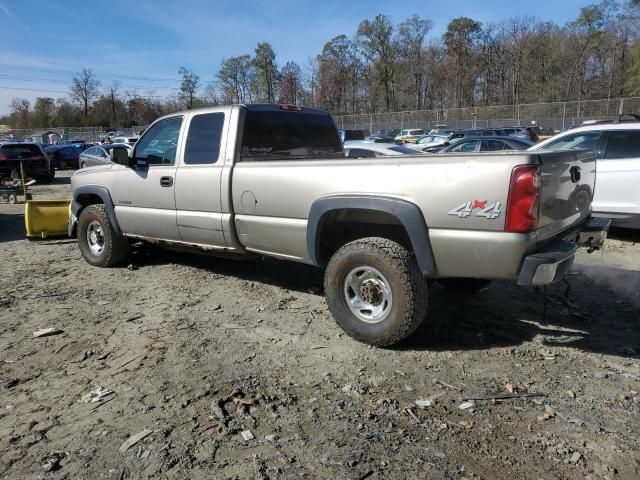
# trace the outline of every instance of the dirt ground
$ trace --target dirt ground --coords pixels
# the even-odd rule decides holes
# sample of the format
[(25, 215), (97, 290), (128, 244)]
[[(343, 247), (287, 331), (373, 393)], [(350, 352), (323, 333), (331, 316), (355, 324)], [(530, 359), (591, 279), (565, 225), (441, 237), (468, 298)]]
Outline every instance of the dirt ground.
[[(549, 287), (545, 312), (544, 291), (497, 282), (473, 297), (454, 296), (435, 284), (430, 293), (430, 312), (422, 328), (408, 341), (394, 349), (369, 348), (350, 339), (333, 323), (322, 296), (322, 272), (306, 266), (269, 260), (238, 261), (144, 249), (133, 251), (129, 268), (99, 269), (84, 263), (74, 240), (25, 241), (22, 206), (0, 205), (0, 479), (291, 479), (440, 478), (463, 479), (640, 478), (640, 234), (615, 230), (605, 249), (590, 255), (582, 251), (567, 283)], [(68, 174), (51, 186), (34, 187), (35, 199), (69, 195)], [(97, 387), (110, 390), (100, 401), (84, 403), (82, 398)], [(63, 330), (55, 335), (33, 339), (33, 332), (46, 327)], [(467, 400), (513, 393), (517, 398)], [(254, 438), (245, 440), (241, 434), (248, 429)]]

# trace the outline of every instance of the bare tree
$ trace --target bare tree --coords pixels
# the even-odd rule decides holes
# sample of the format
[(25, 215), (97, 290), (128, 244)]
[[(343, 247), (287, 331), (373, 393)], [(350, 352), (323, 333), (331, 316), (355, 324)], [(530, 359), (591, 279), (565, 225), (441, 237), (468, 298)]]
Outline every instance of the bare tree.
[(178, 72), (182, 77), (180, 89), (180, 98), (186, 103), (187, 109), (192, 109), (194, 105), (195, 96), (200, 83), (200, 76), (184, 67), (180, 67), (179, 72)]
[(72, 78), (71, 93), (71, 98), (82, 104), (84, 111), (85, 122), (88, 118), (89, 106), (92, 100), (96, 98), (99, 94), (100, 81), (96, 78), (91, 69), (84, 68), (81, 72), (74, 74)]
[(15, 116), (17, 125), (22, 125), (22, 128), (29, 129), (30, 127), (29, 116), (30, 118), (30, 103), (28, 99), (22, 98), (14, 97), (11, 102), (10, 107), (14, 116)]

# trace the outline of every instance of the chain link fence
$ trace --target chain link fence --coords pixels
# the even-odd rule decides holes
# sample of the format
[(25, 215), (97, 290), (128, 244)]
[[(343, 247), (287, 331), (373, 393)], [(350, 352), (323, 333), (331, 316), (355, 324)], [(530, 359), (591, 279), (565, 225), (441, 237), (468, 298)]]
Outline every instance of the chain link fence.
[(53, 144), (58, 142), (82, 140), (87, 143), (96, 143), (108, 136), (112, 138), (117, 137), (135, 137), (145, 130), (147, 126), (135, 126), (128, 128), (108, 129), (101, 127), (56, 127), (44, 129), (10, 129), (0, 130), (0, 143), (11, 141), (31, 141), (46, 144)]
[(449, 129), (476, 128), (494, 128), (512, 126), (525, 126), (534, 125), (557, 132), (581, 125), (583, 121), (599, 119), (616, 119), (621, 113), (640, 113), (640, 97), (605, 100), (594, 100), (532, 104), (474, 107), (365, 114), (335, 116), (336, 123), (339, 129), (360, 129), (371, 133), (380, 130), (399, 130), (409, 128), (420, 128), (428, 130), (438, 125), (446, 125)]
[[(604, 119), (616, 119), (621, 113), (640, 113), (640, 97), (617, 99), (493, 106), (442, 109), (335, 116), (336, 125), (341, 129), (359, 129), (369, 133), (381, 130), (399, 130), (409, 128), (420, 128), (428, 130), (438, 125), (446, 125), (448, 129), (477, 128), (493, 128), (522, 125), (523, 126), (534, 125), (557, 132), (581, 125), (585, 120)], [(47, 129), (17, 129), (0, 131), (0, 142), (13, 140), (32, 141), (43, 143), (53, 143), (66, 140), (83, 140), (88, 143), (99, 142), (111, 131), (102, 127), (56, 127)], [(144, 130), (146, 126), (117, 129), (117, 133), (108, 135), (134, 137)]]

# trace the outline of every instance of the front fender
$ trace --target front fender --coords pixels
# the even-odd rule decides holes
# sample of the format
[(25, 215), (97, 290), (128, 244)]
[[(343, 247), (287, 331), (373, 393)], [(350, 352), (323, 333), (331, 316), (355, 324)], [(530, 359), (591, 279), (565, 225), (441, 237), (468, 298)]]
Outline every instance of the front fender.
[[(84, 197), (99, 197), (103, 205), (111, 223), (115, 231), (118, 235), (122, 235), (119, 225), (116, 218), (113, 202), (109, 192), (106, 187), (95, 185), (83, 185), (74, 189), (73, 194), (73, 199), (71, 207), (72, 217), (76, 218), (76, 224), (82, 210), (87, 206), (96, 202), (83, 203), (82, 199)], [(70, 218), (69, 232), (72, 233), (72, 227)]]

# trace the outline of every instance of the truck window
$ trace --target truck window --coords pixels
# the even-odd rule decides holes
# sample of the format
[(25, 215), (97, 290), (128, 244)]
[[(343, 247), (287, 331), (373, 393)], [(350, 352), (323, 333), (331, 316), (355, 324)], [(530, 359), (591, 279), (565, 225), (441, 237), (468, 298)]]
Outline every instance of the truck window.
[(626, 131), (610, 132), (608, 140), (606, 153), (604, 158), (609, 159), (640, 158), (640, 152), (639, 148), (640, 142), (640, 131), (636, 130), (630, 130)]
[(275, 111), (263, 111), (247, 110), (245, 118), (241, 151), (241, 160), (248, 161), (291, 160), (313, 158), (343, 158), (342, 146), (332, 119), (329, 115), (301, 112)]
[(147, 165), (174, 165), (180, 128), (183, 120), (181, 116), (162, 120), (153, 125), (138, 142), (135, 149), (135, 156), (136, 160), (146, 161)]
[(194, 116), (191, 120), (186, 141), (184, 160), (184, 164), (213, 164), (218, 161), (222, 131), (224, 120), (224, 113), (208, 113)]

